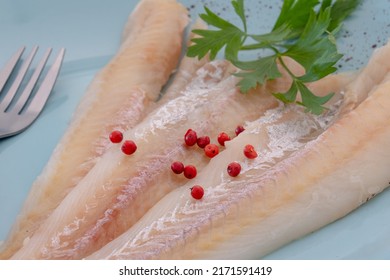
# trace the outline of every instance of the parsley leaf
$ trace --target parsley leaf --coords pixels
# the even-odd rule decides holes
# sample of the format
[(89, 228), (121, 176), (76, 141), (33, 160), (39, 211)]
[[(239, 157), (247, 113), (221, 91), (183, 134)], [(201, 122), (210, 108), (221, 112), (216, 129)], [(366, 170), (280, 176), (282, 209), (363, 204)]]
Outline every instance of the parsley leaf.
[[(323, 10), (327, 7), (331, 7), (331, 22), (329, 26), (328, 30), (331, 31), (335, 30), (338, 26), (340, 26), (344, 19), (348, 17), (357, 7), (362, 1), (360, 0), (337, 0), (332, 7), (329, 3), (325, 3), (321, 9), (323, 9)], [(331, 3), (331, 0), (327, 1)], [(325, 5), (328, 4), (328, 6)]]
[(332, 33), (326, 34), (330, 21), (330, 10), (328, 7), (325, 11), (321, 11), (317, 18), (313, 11), (302, 34), (295, 43), (283, 54), (292, 58), (305, 67), (306, 73), (302, 80), (305, 82), (315, 81), (337, 70), (332, 66), (343, 56), (337, 53), (337, 50)]
[(313, 8), (318, 4), (318, 0), (294, 1), (296, 0), (285, 0), (282, 7), (280, 14), (273, 28), (273, 31), (283, 25), (287, 24), (294, 32), (290, 37), (284, 38), (287, 39), (292, 38), (298, 35), (302, 31), (306, 24), (308, 18)]
[(241, 61), (234, 61), (233, 64), (239, 68), (247, 72), (243, 72), (235, 73), (234, 75), (242, 78), (238, 84), (239, 87), (242, 92), (248, 92), (251, 88), (255, 88), (259, 84), (264, 84), (268, 80), (274, 79), (280, 77), (281, 75), (276, 63), (277, 56), (273, 55), (272, 56), (264, 57), (254, 61), (249, 61), (245, 62)]
[[(320, 114), (326, 109), (324, 105), (329, 101), (333, 93), (320, 97), (311, 92), (305, 83), (316, 81), (336, 71), (335, 65), (342, 56), (337, 50), (335, 34), (340, 28), (342, 21), (356, 9), (361, 0), (284, 0), (280, 13), (271, 31), (265, 34), (248, 34), (247, 29), (247, 24), (244, 4), (244, 0), (231, 0), (235, 12), (242, 21), (242, 29), (220, 17), (205, 6), (205, 12), (199, 16), (208, 24), (215, 28), (211, 30), (193, 30), (199, 37), (191, 40), (195, 43), (188, 48), (187, 56), (202, 58), (209, 52), (212, 60), (224, 49), (224, 57), (242, 71), (233, 74), (241, 79), (238, 83), (241, 92), (245, 93), (258, 86), (281, 76), (278, 64), (285, 69), (292, 79), (291, 85), (288, 91), (272, 94), (278, 99), (286, 103), (295, 102), (305, 107), (306, 111), (316, 114)], [(252, 61), (242, 61), (238, 57), (240, 51), (255, 50), (261, 50), (266, 49), (272, 53)], [(283, 57), (290, 57), (304, 67), (306, 73), (301, 76), (296, 76), (283, 61)], [(299, 93), (302, 101), (296, 101)]]
[(241, 31), (238, 27), (221, 18), (211, 11), (206, 7), (205, 8), (206, 14), (201, 14), (200, 17), (207, 23), (214, 26), (219, 28), (221, 30), (202, 30), (196, 29), (191, 32), (201, 36), (202, 37), (191, 39), (195, 44), (189, 47), (187, 54), (187, 56), (192, 57), (197, 57), (200, 59), (204, 57), (210, 51), (210, 59), (214, 59), (219, 51), (225, 46), (229, 51), (230, 54), (238, 52), (241, 46), (241, 39), (245, 36), (245, 32)]
[(312, 94), (312, 92), (304, 85), (305, 84), (300, 82), (296, 82), (296, 86), (300, 93), (301, 93), (302, 101), (297, 103), (307, 108), (306, 110), (317, 115), (322, 113), (325, 108), (322, 106), (332, 98), (334, 94), (332, 93), (329, 94), (323, 97), (319, 97)]
[(244, 8), (244, 0), (238, 0), (236, 1), (232, 1), (232, 5), (234, 8), (236, 13), (240, 18), (243, 24), (244, 30), (246, 33), (247, 29), (246, 18)]

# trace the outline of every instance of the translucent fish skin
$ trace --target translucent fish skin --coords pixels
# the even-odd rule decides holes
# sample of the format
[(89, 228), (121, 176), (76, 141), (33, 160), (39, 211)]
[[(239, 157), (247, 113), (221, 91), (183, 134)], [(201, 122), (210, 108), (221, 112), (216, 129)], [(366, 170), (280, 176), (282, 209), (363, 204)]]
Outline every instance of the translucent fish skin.
[(114, 129), (126, 130), (136, 125), (140, 120), (144, 118), (149, 108), (158, 97), (161, 89), (177, 65), (182, 48), (183, 32), (189, 20), (185, 7), (173, 0), (142, 0), (129, 19), (120, 49), (107, 66), (102, 69), (92, 82), (73, 117), (72, 122), (66, 133), (58, 145), (44, 170), (34, 183), (24, 206), (6, 242), (1, 248), (0, 259), (7, 259), (34, 233), (42, 222), (95, 163), (97, 159), (110, 145), (107, 135)]
[[(389, 112), (390, 100), (390, 82), (386, 77), (384, 82), (373, 89), (355, 110), (340, 114), (337, 103), (330, 115), (318, 118), (311, 117), (296, 108), (270, 110), (265, 117), (251, 123), (245, 131), (228, 144), (226, 150), (210, 162), (193, 183), (204, 186), (205, 194), (201, 201), (196, 201), (190, 197), (187, 184), (171, 192), (161, 200), (136, 224), (125, 233), (86, 259), (240, 259), (259, 258), (293, 240), (303, 236), (345, 215), (374, 196), (388, 186), (389, 178), (390, 150), (385, 147), (390, 140)], [(240, 161), (243, 166), (242, 172), (236, 179), (226, 175), (226, 165), (233, 161)], [(241, 154), (245, 144), (253, 144), (259, 153), (259, 157), (254, 160), (248, 160)]]

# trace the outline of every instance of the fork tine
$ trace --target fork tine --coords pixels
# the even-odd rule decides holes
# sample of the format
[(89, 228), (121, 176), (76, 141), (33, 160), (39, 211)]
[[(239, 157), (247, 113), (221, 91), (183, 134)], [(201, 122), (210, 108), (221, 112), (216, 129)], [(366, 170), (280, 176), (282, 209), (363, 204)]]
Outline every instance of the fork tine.
[(25, 49), (25, 47), (21, 47), (11, 58), (7, 63), (6, 65), (0, 73), (0, 93), (6, 83), (16, 65), (18, 61)]
[(38, 115), (43, 108), (51, 92), (52, 88), (53, 88), (61, 67), (63, 58), (66, 50), (62, 48), (59, 53), (50, 69), (47, 74), (40, 87), (33, 99), (27, 108), (26, 113)]
[(44, 68), (52, 50), (50, 47), (45, 53), (36, 68), (28, 83), (22, 93), (17, 102), (12, 110), (16, 112), (16, 113), (20, 113), (27, 101), (32, 92), (34, 87), (38, 80)]
[(37, 51), (38, 47), (39, 46), (35, 46), (31, 52), (27, 59), (23, 64), (16, 78), (8, 92), (2, 101), (0, 105), (0, 112), (4, 112), (7, 109), (15, 95), (27, 71)]

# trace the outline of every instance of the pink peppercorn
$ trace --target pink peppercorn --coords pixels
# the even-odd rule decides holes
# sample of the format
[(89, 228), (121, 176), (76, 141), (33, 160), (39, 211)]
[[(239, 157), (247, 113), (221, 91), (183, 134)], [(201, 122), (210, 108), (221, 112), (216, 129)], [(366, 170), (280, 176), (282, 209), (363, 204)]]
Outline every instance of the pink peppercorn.
[(197, 145), (201, 148), (205, 148), (210, 142), (210, 138), (207, 136), (202, 136), (198, 138), (197, 141)]
[(196, 185), (191, 188), (191, 195), (194, 199), (198, 200), (202, 199), (202, 198), (204, 195), (204, 190), (201, 186), (197, 185)]
[(172, 163), (171, 166), (172, 171), (176, 174), (180, 174), (183, 173), (184, 169), (184, 166), (182, 162), (176, 161)]
[(237, 162), (233, 162), (229, 164), (227, 168), (227, 172), (231, 177), (235, 177), (239, 175), (241, 171), (241, 165)]
[(121, 149), (124, 154), (129, 155), (133, 154), (137, 149), (137, 147), (134, 141), (130, 140), (126, 140), (122, 145)]
[(186, 167), (185, 165), (183, 172), (184, 172), (184, 176), (189, 179), (191, 179), (195, 178), (197, 174), (197, 170), (195, 166), (191, 165), (187, 165)]
[(187, 146), (192, 146), (196, 144), (197, 142), (197, 135), (195, 131), (191, 129), (188, 129), (184, 137), (184, 140)]

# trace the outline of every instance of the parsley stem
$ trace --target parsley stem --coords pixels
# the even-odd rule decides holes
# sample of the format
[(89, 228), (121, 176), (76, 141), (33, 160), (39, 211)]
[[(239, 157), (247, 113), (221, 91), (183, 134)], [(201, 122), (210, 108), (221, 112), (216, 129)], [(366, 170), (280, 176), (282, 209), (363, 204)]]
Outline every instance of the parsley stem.
[(282, 66), (295, 81), (297, 78), (290, 70), (287, 66), (283, 60), (281, 55), (279, 53), (278, 58), (278, 60)]
[(241, 47), (240, 50), (254, 50), (264, 47), (262, 43), (258, 43), (260, 44), (252, 44), (244, 46)]
[(253, 44), (245, 45), (240, 48), (240, 50), (244, 51), (255, 50), (267, 48), (267, 49), (271, 49), (275, 50), (275, 48), (271, 45), (268, 43), (256, 43), (258, 44)]

